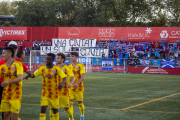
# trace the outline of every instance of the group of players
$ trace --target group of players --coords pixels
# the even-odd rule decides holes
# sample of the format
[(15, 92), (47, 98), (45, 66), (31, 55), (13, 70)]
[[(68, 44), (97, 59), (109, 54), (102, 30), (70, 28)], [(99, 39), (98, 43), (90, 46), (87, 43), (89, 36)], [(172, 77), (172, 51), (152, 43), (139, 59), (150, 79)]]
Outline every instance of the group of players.
[[(11, 41), (7, 47), (4, 47), (2, 54), (2, 58), (0, 61), (0, 100), (1, 105), (0, 108), (2, 115), (3, 120), (10, 120), (12, 116), (12, 120), (20, 120), (19, 115), (20, 110), (21, 106), (22, 90), (22, 80), (29, 78), (34, 78), (38, 76), (42, 76), (43, 88), (41, 94), (41, 107), (40, 120), (46, 120), (46, 111), (48, 106), (50, 106), (50, 120), (59, 120), (59, 113), (58, 111), (59, 107), (63, 107), (67, 113), (69, 120), (73, 120), (73, 101), (77, 99), (81, 115), (80, 116), (80, 120), (84, 120), (84, 110), (85, 108), (83, 102), (84, 89), (83, 82), (85, 75), (85, 68), (83, 64), (77, 61), (79, 54), (75, 52), (70, 53), (70, 58), (72, 63), (68, 66), (64, 64), (66, 57), (63, 53), (59, 53), (56, 55), (52, 53), (48, 53), (46, 57), (46, 64), (41, 66), (33, 73), (29, 70), (27, 68), (22, 62), (25, 56), (25, 52), (21, 49), (17, 51), (17, 42)], [(29, 75), (23, 78), (23, 72), (25, 72)], [(56, 65), (52, 64), (56, 56)], [(18, 59), (14, 59), (17, 54)]]

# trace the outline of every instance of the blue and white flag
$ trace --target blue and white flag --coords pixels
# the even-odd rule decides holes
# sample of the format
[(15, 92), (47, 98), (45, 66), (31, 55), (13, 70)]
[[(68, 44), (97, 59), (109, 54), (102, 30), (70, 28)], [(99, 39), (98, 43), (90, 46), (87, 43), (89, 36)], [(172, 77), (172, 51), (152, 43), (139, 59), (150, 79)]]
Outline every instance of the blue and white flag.
[(113, 59), (102, 59), (102, 70), (113, 70)]
[(149, 66), (149, 59), (139, 59), (141, 65), (148, 66)]
[(159, 67), (160, 65), (160, 60), (155, 60), (151, 59), (151, 64), (152, 62), (153, 67)]
[(178, 66), (179, 68), (180, 64), (180, 60), (176, 60), (176, 66)]
[(169, 59), (162, 59), (161, 62), (161, 68), (175, 68), (175, 60)]

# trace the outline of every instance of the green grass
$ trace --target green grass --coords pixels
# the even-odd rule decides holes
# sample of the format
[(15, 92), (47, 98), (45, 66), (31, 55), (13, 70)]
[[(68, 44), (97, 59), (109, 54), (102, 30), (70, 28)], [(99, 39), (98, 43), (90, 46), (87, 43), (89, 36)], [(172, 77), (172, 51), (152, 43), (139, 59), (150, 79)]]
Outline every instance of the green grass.
[[(175, 94), (180, 92), (180, 76), (160, 75), (138, 74), (109, 73), (92, 73), (87, 73), (84, 81), (85, 91), (84, 97), (85, 111), (85, 120), (146, 120), (180, 120), (180, 94)], [(42, 81), (40, 77), (34, 79), (24, 80), (23, 85), (22, 107), (20, 113), (20, 118), (23, 120), (38, 120), (40, 112), (40, 96), (42, 88)], [(76, 101), (74, 104), (74, 120), (80, 120), (80, 112)], [(68, 120), (67, 114), (62, 107), (59, 110), (61, 120)], [(137, 105), (142, 104), (127, 110), (122, 110), (122, 109)], [(47, 113), (47, 120), (49, 120), (49, 107)], [(163, 99), (165, 96), (169, 96)], [(174, 95), (170, 97), (169, 95)], [(157, 99), (161, 97), (162, 99)], [(147, 102), (151, 100), (152, 102)], [(143, 104), (145, 102), (149, 103)], [(157, 100), (153, 101), (152, 100)]]

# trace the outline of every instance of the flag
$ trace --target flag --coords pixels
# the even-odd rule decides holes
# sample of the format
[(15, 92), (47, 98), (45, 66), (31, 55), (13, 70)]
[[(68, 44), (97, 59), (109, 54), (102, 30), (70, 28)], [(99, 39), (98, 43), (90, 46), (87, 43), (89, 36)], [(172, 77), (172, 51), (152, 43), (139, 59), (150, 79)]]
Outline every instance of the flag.
[(162, 59), (161, 62), (161, 68), (175, 68), (175, 60), (171, 59)]

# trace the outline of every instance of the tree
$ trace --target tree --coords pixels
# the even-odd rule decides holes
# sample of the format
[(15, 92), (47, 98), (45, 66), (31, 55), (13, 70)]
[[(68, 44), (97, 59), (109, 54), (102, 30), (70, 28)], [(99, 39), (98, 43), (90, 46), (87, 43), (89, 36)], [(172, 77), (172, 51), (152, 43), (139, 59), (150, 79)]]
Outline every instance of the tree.
[(163, 13), (167, 21), (167, 25), (170, 26), (180, 26), (180, 0), (154, 0), (156, 11), (157, 9), (158, 11)]
[(17, 1), (16, 3), (16, 1), (14, 2), (2, 1), (4, 2), (0, 2), (0, 15), (15, 15), (16, 14), (15, 10)]
[(148, 1), (144, 0), (114, 0), (115, 4), (113, 11), (114, 15), (115, 22), (116, 21), (119, 25), (117, 26), (128, 26), (130, 25), (135, 26), (135, 23), (138, 22), (145, 22), (145, 21), (147, 22), (149, 17), (151, 14), (151, 6), (150, 6)]
[(56, 23), (57, 18), (56, 16), (58, 11), (56, 7), (56, 1), (54, 0), (22, 0), (24, 1), (20, 1), (16, 4), (18, 5), (17, 10), (18, 11), (16, 17), (15, 22), (16, 20), (17, 25), (24, 26), (54, 26), (55, 21)]

